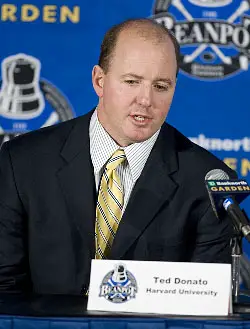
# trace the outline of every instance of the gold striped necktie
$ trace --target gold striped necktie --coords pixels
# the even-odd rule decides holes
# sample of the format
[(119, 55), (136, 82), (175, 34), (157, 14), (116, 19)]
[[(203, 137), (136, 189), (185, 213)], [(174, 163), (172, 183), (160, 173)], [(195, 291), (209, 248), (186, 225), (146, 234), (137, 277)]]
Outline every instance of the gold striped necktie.
[(120, 222), (122, 215), (123, 202), (124, 196), (122, 187), (120, 179), (115, 169), (125, 160), (125, 155), (124, 150), (118, 149), (112, 156), (108, 161), (105, 168), (101, 179), (96, 210), (95, 238), (96, 244), (96, 259), (103, 259), (107, 258), (110, 252), (114, 238)]

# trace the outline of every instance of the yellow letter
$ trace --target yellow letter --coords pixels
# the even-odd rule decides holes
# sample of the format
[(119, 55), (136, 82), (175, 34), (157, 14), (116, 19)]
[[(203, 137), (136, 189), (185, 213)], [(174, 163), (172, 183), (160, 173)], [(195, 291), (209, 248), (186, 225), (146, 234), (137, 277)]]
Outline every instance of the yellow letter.
[(7, 21), (9, 20), (13, 22), (17, 20), (16, 15), (15, 17), (16, 10), (17, 12), (17, 7), (15, 5), (9, 4), (6, 4), (2, 5), (2, 12), (1, 17), (2, 21)]
[(214, 191), (218, 191), (218, 188), (216, 187), (211, 187), (211, 190)]
[(32, 5), (23, 5), (21, 9), (21, 18), (23, 22), (31, 22), (36, 20), (39, 16), (39, 10), (36, 6)]
[(53, 5), (46, 5), (45, 7), (44, 5), (43, 12), (43, 21), (47, 23), (52, 23), (56, 22), (56, 17), (55, 19), (57, 6)]
[(73, 12), (66, 6), (62, 6), (61, 8), (60, 21), (61, 23), (65, 23), (67, 20), (68, 19), (73, 23), (78, 23), (80, 20), (80, 7), (78, 6), (74, 6), (73, 8)]
[(236, 170), (237, 168), (237, 159), (235, 158), (224, 158), (224, 160), (223, 160), (225, 164), (229, 166), (231, 169)]
[(243, 160), (242, 158), (241, 165), (241, 174), (243, 177), (248, 175), (248, 174), (250, 170), (250, 162), (249, 160), (244, 158)]

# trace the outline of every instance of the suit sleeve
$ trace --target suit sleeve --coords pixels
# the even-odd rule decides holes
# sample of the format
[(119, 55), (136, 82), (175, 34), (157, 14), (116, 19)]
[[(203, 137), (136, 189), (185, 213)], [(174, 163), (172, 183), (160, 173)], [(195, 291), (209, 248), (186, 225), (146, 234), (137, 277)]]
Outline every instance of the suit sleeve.
[(0, 293), (7, 292), (19, 293), (27, 291), (28, 280), (27, 249), (27, 222), (23, 206), (18, 193), (9, 148), (9, 143), (4, 143), (0, 151)]
[(230, 242), (232, 237), (234, 233), (233, 226), (230, 220), (226, 215), (218, 219), (215, 215), (210, 204), (204, 214), (198, 223), (197, 230), (195, 247), (194, 248), (191, 261), (196, 262), (226, 263), (231, 263), (231, 251)]

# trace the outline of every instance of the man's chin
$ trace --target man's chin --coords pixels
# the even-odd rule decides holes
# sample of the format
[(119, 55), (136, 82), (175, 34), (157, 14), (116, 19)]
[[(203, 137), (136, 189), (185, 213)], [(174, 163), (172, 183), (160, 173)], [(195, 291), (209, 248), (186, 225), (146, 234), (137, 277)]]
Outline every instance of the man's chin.
[(153, 135), (140, 134), (142, 135), (138, 135), (130, 136), (129, 141), (130, 139), (130, 144), (137, 143), (141, 143), (145, 141), (151, 137)]

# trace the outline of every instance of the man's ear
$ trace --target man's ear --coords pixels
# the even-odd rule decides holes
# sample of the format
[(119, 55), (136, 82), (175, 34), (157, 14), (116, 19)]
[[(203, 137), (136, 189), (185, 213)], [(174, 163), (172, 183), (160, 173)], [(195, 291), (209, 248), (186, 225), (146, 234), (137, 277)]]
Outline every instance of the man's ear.
[(92, 83), (95, 91), (99, 98), (103, 96), (103, 92), (104, 78), (105, 75), (102, 68), (98, 65), (96, 65), (93, 67), (92, 74)]

